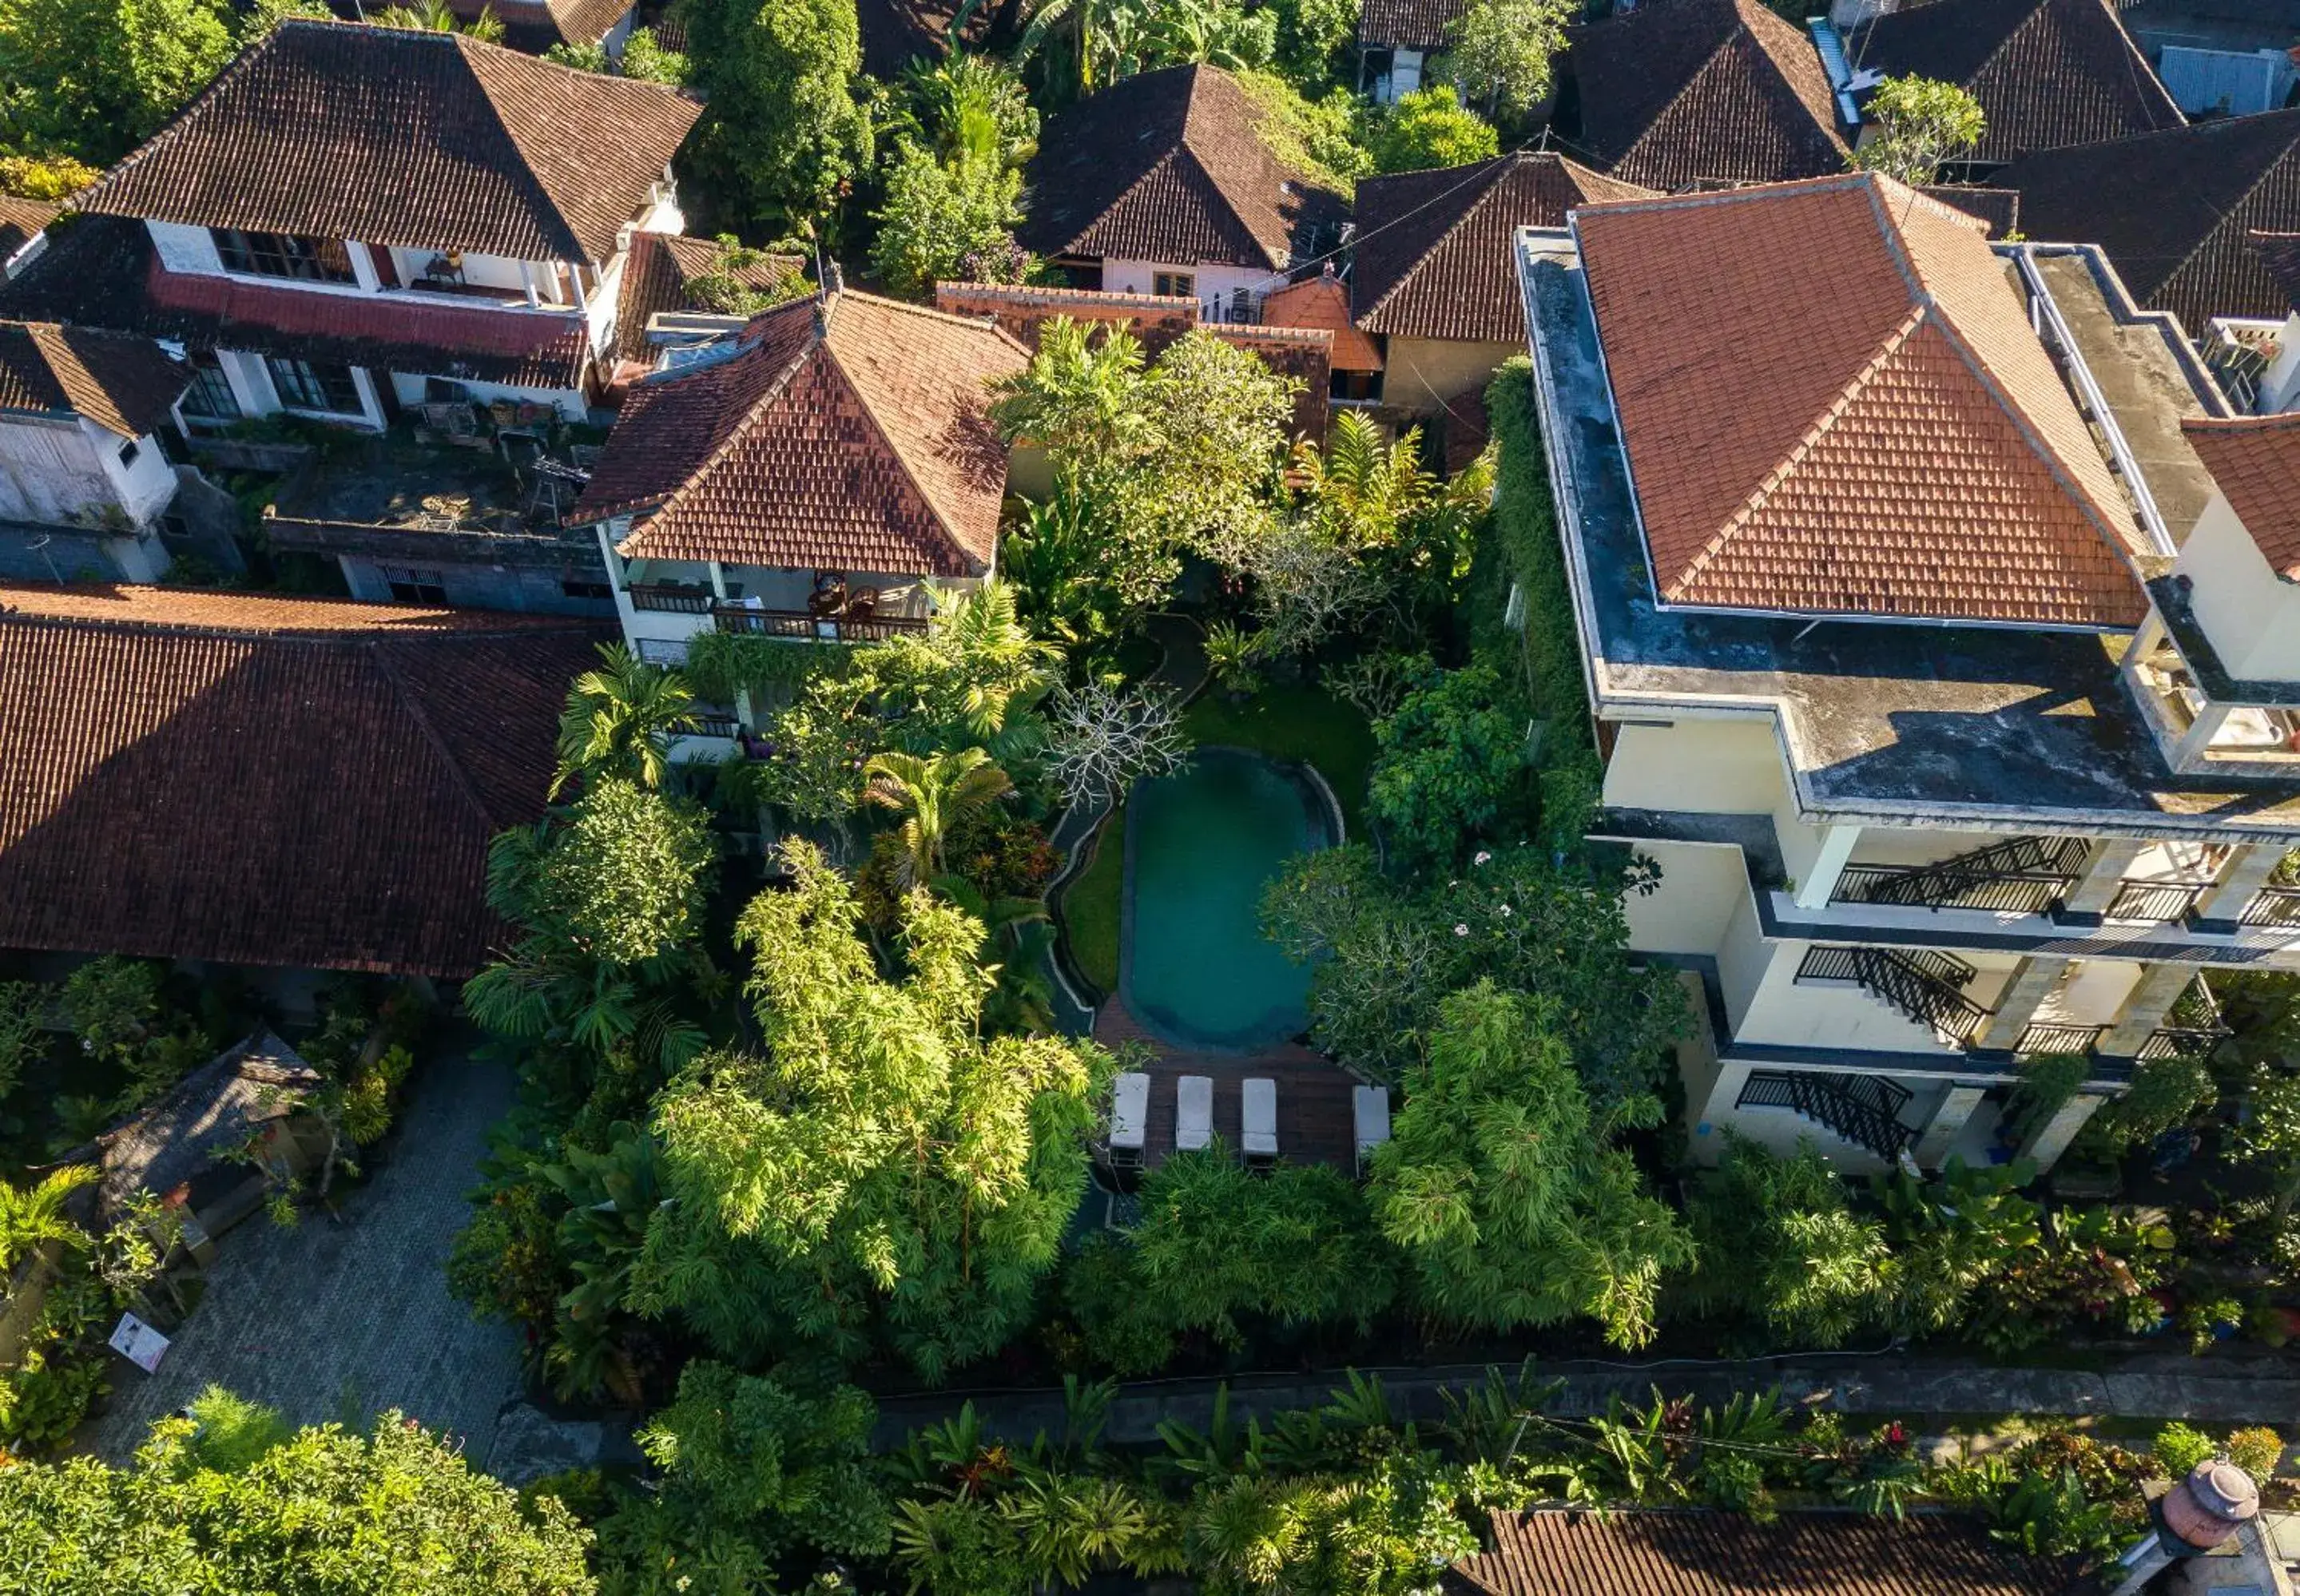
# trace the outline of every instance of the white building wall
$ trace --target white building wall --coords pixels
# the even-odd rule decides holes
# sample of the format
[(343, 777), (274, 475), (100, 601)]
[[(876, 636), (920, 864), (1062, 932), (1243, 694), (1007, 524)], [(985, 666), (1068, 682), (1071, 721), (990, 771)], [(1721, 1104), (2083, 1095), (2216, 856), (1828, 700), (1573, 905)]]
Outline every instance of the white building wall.
[(79, 427), (87, 437), (129, 520), (141, 524), (159, 514), (174, 497), (179, 481), (157, 439), (149, 434), (134, 440), (133, 461), (122, 461), (129, 442), (82, 417)]
[(107, 510), (123, 511), (114, 486), (92, 441), (82, 431), (77, 420), (40, 420), (14, 417), (0, 424), (0, 518), (53, 523), (70, 523), (103, 516)]
[(1787, 786), (1779, 744), (1770, 718), (1686, 720), (1666, 725), (1623, 724), (1615, 727), (1615, 744), (1604, 773), (1603, 797), (1607, 807), (1712, 814), (1771, 814), (1779, 806)]
[(1203, 304), (1219, 294), (1226, 305), (1233, 291), (1242, 288), (1257, 298), (1284, 286), (1284, 275), (1258, 268), (1244, 268), (1224, 263), (1178, 263), (1104, 259), (1102, 287), (1104, 291), (1148, 295), (1154, 292), (1154, 275), (1161, 272), (1186, 272), (1195, 278), (1192, 293)]
[(1661, 868), (1661, 883), (1652, 893), (1626, 894), (1623, 901), (1630, 949), (1638, 952), (1716, 957), (1725, 942), (1738, 909), (1750, 898), (1745, 856), (1738, 845), (1647, 841), (1636, 844), (1638, 852), (1652, 858)]
[(170, 271), (204, 275), (227, 275), (208, 229), (146, 219), (145, 224), (162, 265)]
[(2229, 672), (2239, 679), (2300, 681), (2300, 584), (2284, 581), (2269, 563), (2256, 542), (2222, 495), (2216, 493), (2177, 554), (2175, 573), (2191, 578), (2190, 603), (2197, 619)]
[(426, 403), (427, 379), (435, 374), (457, 384), (479, 404), (489, 404), (502, 399), (513, 403), (530, 403), (556, 408), (566, 420), (581, 421), (588, 407), (580, 390), (528, 387), (477, 381), (436, 374), (394, 371), (387, 374), (396, 400), (404, 407)]

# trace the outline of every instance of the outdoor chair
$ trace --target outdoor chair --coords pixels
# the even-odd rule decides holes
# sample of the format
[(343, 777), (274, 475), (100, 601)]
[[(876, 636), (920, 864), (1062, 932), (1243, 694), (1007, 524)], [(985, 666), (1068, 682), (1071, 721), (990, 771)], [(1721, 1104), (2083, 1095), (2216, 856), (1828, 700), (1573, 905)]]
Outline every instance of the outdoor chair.
[(1183, 1076), (1177, 1081), (1177, 1117), (1174, 1145), (1177, 1151), (1196, 1151), (1207, 1148), (1212, 1137), (1212, 1101), (1213, 1083), (1211, 1077), (1200, 1076)]
[(1366, 1173), (1372, 1151), (1390, 1140), (1390, 1107), (1388, 1091), (1379, 1086), (1361, 1085), (1353, 1089), (1353, 1112), (1356, 1169), (1362, 1178)]
[(1117, 1076), (1114, 1088), (1109, 1139), (1111, 1162), (1113, 1168), (1139, 1168), (1143, 1164), (1151, 1079), (1147, 1074), (1129, 1071)]
[(1248, 1166), (1274, 1164), (1279, 1153), (1276, 1086), (1272, 1078), (1254, 1077), (1242, 1081), (1242, 1116), (1241, 1147)]

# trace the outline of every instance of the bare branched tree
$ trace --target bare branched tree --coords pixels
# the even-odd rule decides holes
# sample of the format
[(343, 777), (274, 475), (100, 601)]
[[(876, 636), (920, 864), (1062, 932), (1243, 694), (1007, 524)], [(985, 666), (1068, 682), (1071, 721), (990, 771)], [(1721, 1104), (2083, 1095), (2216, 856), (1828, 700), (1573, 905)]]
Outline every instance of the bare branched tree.
[(1181, 728), (1179, 707), (1171, 694), (1154, 687), (1123, 689), (1098, 682), (1059, 691), (1047, 703), (1049, 773), (1071, 804), (1104, 802), (1125, 792), (1137, 779), (1170, 774), (1180, 768), (1190, 753), (1192, 743)]

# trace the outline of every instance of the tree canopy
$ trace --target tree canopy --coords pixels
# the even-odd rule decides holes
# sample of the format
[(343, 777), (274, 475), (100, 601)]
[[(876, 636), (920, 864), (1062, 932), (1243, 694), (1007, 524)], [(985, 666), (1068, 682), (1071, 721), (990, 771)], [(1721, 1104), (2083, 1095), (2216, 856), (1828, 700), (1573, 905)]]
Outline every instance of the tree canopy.
[(706, 96), (706, 110), (683, 158), (700, 181), (721, 223), (764, 228), (780, 236), (812, 234), (824, 223), (852, 181), (870, 166), (874, 134), (862, 99), (860, 32), (854, 0), (681, 0), (690, 75)]
[(0, 0), (0, 151), (28, 154), (66, 154), (99, 166), (109, 165), (155, 131), (231, 58), (236, 46), (229, 8), (216, 0)]

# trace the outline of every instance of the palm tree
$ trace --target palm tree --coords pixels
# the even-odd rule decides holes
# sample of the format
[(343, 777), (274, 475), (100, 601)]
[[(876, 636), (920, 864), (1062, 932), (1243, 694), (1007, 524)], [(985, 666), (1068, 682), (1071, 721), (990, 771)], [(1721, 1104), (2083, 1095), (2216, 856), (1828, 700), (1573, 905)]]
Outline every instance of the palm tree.
[(0, 1276), (9, 1274), (21, 1259), (54, 1243), (84, 1249), (91, 1239), (64, 1209), (71, 1194), (101, 1179), (101, 1171), (94, 1166), (75, 1164), (52, 1170), (36, 1186), (18, 1187), (0, 1180)]
[(491, 5), (483, 5), (477, 16), (463, 25), (446, 0), (423, 0), (417, 5), (396, 4), (375, 13), (371, 19), (376, 25), (397, 29), (448, 33), (461, 32), (482, 42), (501, 42), (505, 29)]
[(1232, 1588), (1264, 1589), (1275, 1584), (1303, 1535), (1299, 1505), (1282, 1484), (1266, 1478), (1246, 1474), (1202, 1491), (1191, 1506), (1183, 1535), (1189, 1564)]
[(602, 644), (599, 649), (604, 666), (579, 676), (571, 686), (557, 737), (559, 769), (550, 792), (554, 798), (575, 776), (623, 775), (651, 789), (660, 787), (668, 768), (668, 749), (671, 737), (696, 726), (692, 692), (681, 673), (639, 660), (622, 644)]
[(978, 812), (1012, 790), (1012, 779), (979, 748), (967, 748), (925, 756), (888, 752), (872, 757), (865, 767), (864, 801), (904, 817), (899, 833), (905, 853), (897, 871), (898, 883), (906, 888), (929, 880), (942, 871), (944, 839), (958, 822)]
[(1138, 397), (1145, 364), (1142, 345), (1131, 334), (1114, 325), (1096, 337), (1095, 327), (1057, 316), (1042, 328), (1038, 353), (1026, 370), (994, 382), (988, 414), (1003, 440), (1012, 444), (1043, 446), (1057, 459), (1124, 457), (1135, 445), (1146, 422)]

